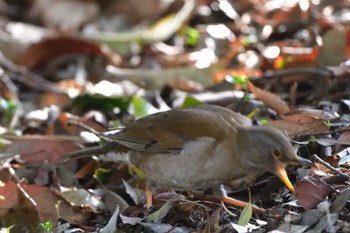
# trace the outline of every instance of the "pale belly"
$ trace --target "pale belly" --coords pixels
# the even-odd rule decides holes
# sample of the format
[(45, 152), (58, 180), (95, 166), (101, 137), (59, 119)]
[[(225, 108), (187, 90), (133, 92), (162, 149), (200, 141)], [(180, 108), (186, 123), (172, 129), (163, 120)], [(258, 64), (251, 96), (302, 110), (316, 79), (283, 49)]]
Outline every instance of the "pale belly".
[(148, 178), (158, 186), (165, 186), (180, 189), (204, 189), (217, 186), (235, 179), (239, 179), (250, 174), (248, 174), (238, 166), (232, 153), (232, 151), (223, 150), (222, 145), (218, 145), (218, 147), (208, 155), (208, 150), (212, 149), (214, 140), (211, 138), (204, 138), (198, 142), (186, 145), (182, 153), (177, 155), (165, 154), (137, 154), (137, 153), (130, 155), (130, 161), (144, 171)]

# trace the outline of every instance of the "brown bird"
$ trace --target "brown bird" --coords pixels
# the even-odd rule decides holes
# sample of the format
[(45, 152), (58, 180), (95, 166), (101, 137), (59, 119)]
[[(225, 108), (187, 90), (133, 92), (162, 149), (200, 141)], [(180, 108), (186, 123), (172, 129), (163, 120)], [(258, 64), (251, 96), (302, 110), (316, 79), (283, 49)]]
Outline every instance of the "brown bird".
[[(201, 105), (184, 109), (176, 109), (147, 116), (133, 122), (121, 129), (104, 133), (99, 136), (109, 141), (105, 145), (72, 152), (66, 155), (67, 158), (75, 158), (95, 154), (102, 154), (110, 160), (119, 161), (134, 165), (146, 174), (148, 181), (148, 187), (163, 186), (185, 190), (198, 190), (213, 188), (216, 197), (225, 202), (242, 207), (246, 207), (247, 203), (228, 197), (223, 188), (223, 184), (234, 183), (238, 186), (252, 182), (260, 175), (267, 172), (277, 175), (293, 193), (293, 186), (288, 177), (285, 169), (285, 165), (298, 165), (303, 164), (313, 166), (312, 162), (296, 155), (288, 138), (281, 132), (272, 128), (260, 126), (252, 126), (247, 118), (226, 108), (210, 105)], [(151, 196), (148, 190), (147, 205), (151, 205)], [(261, 213), (263, 209), (254, 206), (254, 209)]]

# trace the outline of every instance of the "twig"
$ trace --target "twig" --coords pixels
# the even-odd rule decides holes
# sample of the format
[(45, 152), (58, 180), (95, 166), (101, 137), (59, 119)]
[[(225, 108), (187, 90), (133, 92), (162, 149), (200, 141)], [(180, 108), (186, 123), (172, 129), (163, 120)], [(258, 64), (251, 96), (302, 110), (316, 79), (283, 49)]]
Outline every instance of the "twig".
[(268, 78), (270, 78), (278, 76), (293, 75), (306, 74), (310, 74), (317, 75), (325, 77), (329, 77), (333, 75), (333, 72), (329, 70), (325, 69), (315, 68), (300, 68), (296, 69), (288, 69), (272, 71), (266, 71), (263, 75), (263, 77)]
[(97, 136), (102, 132), (99, 132), (93, 128), (84, 123), (81, 122), (76, 120), (69, 120), (69, 124), (77, 125), (78, 126), (87, 131), (96, 135)]
[(31, 71), (24, 67), (21, 67), (17, 65), (8, 59), (0, 52), (0, 65), (4, 68), (19, 75), (18, 80), (19, 81), (31, 87), (39, 90), (48, 91), (55, 93), (60, 93), (62, 94), (67, 92), (54, 83), (51, 82), (45, 79), (39, 75)]
[(237, 217), (237, 215), (232, 212), (228, 209), (223, 201), (221, 201), (221, 205), (222, 207), (226, 212), (228, 214), (233, 217)]
[(323, 160), (315, 154), (313, 154), (313, 157), (316, 161), (320, 163), (327, 168), (339, 175), (343, 177), (348, 179), (349, 181), (350, 177), (350, 176), (340, 171), (332, 166), (328, 163)]
[(345, 128), (347, 129), (342, 129), (330, 130), (325, 132), (309, 133), (302, 133), (296, 134), (296, 136), (292, 138), (299, 138), (309, 136), (326, 135), (328, 134), (341, 133), (345, 132), (350, 131), (350, 128)]
[(0, 138), (11, 140), (49, 140), (63, 140), (68, 141), (79, 142), (81, 141), (79, 137), (75, 136), (59, 135), (23, 135), (19, 136), (15, 135), (0, 135)]

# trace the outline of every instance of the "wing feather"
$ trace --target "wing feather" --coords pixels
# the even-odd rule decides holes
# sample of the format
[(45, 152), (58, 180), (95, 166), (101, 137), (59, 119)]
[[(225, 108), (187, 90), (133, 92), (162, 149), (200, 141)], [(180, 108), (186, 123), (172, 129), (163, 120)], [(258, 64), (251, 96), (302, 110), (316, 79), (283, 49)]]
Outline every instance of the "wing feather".
[(243, 116), (228, 109), (211, 105), (202, 105), (185, 109), (172, 110), (167, 112), (162, 112), (147, 116), (136, 121), (128, 125), (119, 131), (113, 134), (104, 134), (104, 136), (114, 141), (132, 149), (139, 151), (154, 153), (172, 153), (180, 151), (186, 143), (199, 137), (211, 137), (220, 140), (230, 135), (235, 128), (247, 126), (251, 124), (249, 120)]

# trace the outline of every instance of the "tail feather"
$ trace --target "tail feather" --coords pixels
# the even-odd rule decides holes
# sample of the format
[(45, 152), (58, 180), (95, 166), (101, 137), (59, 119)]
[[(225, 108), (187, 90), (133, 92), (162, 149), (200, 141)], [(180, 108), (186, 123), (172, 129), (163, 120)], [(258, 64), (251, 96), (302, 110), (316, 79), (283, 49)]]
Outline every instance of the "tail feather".
[(79, 150), (67, 153), (63, 155), (63, 158), (65, 158), (65, 160), (75, 159), (87, 157), (95, 155), (100, 155), (108, 153), (108, 152), (114, 150), (117, 146), (118, 148), (118, 144), (113, 142), (111, 142), (100, 146), (90, 147), (91, 148), (86, 148)]

